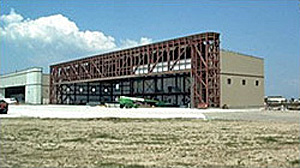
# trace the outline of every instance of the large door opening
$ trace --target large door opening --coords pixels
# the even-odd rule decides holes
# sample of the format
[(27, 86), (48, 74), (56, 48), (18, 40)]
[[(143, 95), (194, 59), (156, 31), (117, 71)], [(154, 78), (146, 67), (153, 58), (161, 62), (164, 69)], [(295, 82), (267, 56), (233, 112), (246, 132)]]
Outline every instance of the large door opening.
[(12, 97), (17, 99), (19, 101), (17, 102), (24, 103), (25, 101), (25, 86), (20, 86), (16, 87), (13, 87), (5, 88), (5, 98), (12, 98)]
[(190, 107), (191, 84), (190, 77), (190, 73), (182, 73), (166, 74), (143, 77), (132, 78), (113, 80), (94, 82), (79, 83), (67, 84), (57, 86), (59, 91), (58, 94), (60, 98), (58, 103), (63, 104), (74, 104), (101, 103), (113, 103), (118, 102), (119, 97), (122, 96), (137, 97), (151, 99), (161, 101), (182, 107)]

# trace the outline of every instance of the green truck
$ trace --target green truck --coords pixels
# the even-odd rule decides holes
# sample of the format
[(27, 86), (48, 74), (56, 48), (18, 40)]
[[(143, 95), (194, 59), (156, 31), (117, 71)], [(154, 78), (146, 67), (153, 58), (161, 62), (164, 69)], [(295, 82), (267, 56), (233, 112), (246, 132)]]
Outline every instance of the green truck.
[(120, 106), (120, 108), (137, 108), (142, 106), (143, 107), (177, 107), (179, 106), (169, 103), (168, 103), (161, 101), (150, 99), (149, 99), (134, 97), (120, 96), (119, 100)]

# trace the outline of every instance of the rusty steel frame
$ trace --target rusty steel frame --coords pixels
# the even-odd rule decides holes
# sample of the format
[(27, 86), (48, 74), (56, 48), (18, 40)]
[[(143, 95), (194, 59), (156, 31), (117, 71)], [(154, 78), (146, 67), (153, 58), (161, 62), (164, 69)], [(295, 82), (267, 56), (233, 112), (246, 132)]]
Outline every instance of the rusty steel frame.
[[(142, 77), (146, 78), (150, 76), (162, 76), (166, 74), (170, 74), (185, 73), (189, 74), (192, 82), (190, 91), (191, 107), (195, 108), (216, 107), (220, 107), (220, 46), (219, 33), (211, 32), (203, 33), (175, 39), (137, 47), (108, 53), (94, 56), (50, 66), (50, 104), (61, 104), (63, 86), (78, 83), (87, 83), (112, 80), (118, 80)], [(188, 67), (188, 60), (190, 59), (190, 67)]]

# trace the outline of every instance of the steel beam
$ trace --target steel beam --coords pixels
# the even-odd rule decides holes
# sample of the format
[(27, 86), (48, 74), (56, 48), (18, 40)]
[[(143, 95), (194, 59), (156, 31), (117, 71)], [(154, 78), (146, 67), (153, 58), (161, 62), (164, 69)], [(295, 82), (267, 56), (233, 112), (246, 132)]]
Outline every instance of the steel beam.
[[(63, 63), (50, 66), (50, 103), (54, 104), (65, 103), (62, 92), (63, 86), (78, 83), (85, 83), (100, 82), (100, 88), (105, 81), (114, 80), (124, 80), (130, 77), (131, 82), (130, 87), (134, 87), (134, 83), (136, 78), (144, 78), (154, 76), (165, 76), (168, 74), (182, 74), (188, 72), (189, 75), (184, 78), (191, 78), (191, 86), (188, 93), (192, 95), (189, 96), (193, 108), (220, 107), (220, 42), (218, 33), (208, 32), (170, 40), (142, 46), (113, 52)], [(165, 95), (158, 94), (154, 88), (153, 94), (161, 95), (163, 100)], [(160, 80), (154, 80), (155, 88), (159, 88), (157, 81)], [(135, 88), (130, 88), (130, 93), (134, 93)], [(144, 88), (142, 97), (146, 96), (145, 90), (148, 90)], [(74, 101), (76, 100), (78, 95), (75, 94)], [(186, 99), (186, 94), (183, 94), (183, 99)], [(145, 88), (145, 80), (143, 79), (143, 85)], [(178, 97), (175, 97), (177, 103), (179, 101)]]

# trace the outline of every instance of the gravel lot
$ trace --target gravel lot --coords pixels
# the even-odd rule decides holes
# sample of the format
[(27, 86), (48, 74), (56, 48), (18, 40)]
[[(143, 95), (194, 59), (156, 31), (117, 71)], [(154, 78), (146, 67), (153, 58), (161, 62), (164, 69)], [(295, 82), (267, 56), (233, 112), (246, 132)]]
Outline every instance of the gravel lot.
[(203, 112), (206, 117), (206, 119), (213, 120), (213, 119), (224, 120), (236, 120), (255, 121), (260, 121), (267, 122), (265, 121), (272, 122), (285, 122), (296, 123), (300, 123), (300, 111), (264, 111), (256, 110), (258, 111), (244, 112)]
[(146, 167), (218, 167), (299, 167), (299, 124), (287, 122), (266, 122), (246, 121), (179, 119), (65, 119), (13, 118), (8, 119), (1, 119), (0, 156), (0, 167)]
[[(0, 163), (1, 167), (127, 167), (220, 167), (300, 167), (299, 157), (300, 153), (299, 148), (300, 131), (299, 122), (299, 112), (260, 111), (256, 109), (232, 110), (211, 109), (205, 110), (175, 109), (171, 108), (165, 109), (124, 109), (126, 110), (81, 106), (75, 107), (73, 112), (69, 106), (12, 106), (10, 113), (6, 115), (1, 115), (0, 122)], [(164, 115), (165, 119), (157, 116)], [(157, 119), (148, 119), (154, 116)], [(131, 115), (132, 118), (126, 117)]]

